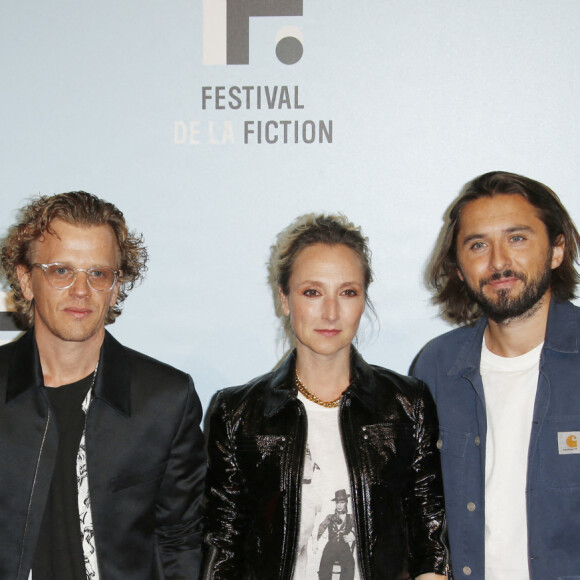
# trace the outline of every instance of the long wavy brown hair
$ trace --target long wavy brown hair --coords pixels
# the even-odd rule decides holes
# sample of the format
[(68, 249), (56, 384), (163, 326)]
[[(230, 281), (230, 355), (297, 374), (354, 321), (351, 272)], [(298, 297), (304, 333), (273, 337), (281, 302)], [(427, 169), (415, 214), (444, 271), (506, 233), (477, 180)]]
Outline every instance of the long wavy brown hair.
[(575, 291), (580, 278), (575, 266), (578, 261), (578, 250), (580, 246), (580, 236), (574, 223), (556, 194), (544, 184), (523, 176), (506, 172), (497, 171), (484, 174), (468, 183), (449, 211), (447, 223), (442, 232), (438, 246), (431, 260), (426, 276), (427, 284), (434, 292), (433, 302), (439, 305), (443, 316), (454, 323), (461, 324), (471, 323), (480, 318), (483, 314), (478, 304), (472, 301), (467, 294), (465, 284), (459, 277), (456, 246), (462, 211), (467, 204), (482, 197), (513, 194), (521, 195), (537, 209), (539, 217), (545, 225), (550, 243), (553, 247), (562, 235), (565, 240), (565, 250), (562, 264), (552, 271), (550, 287), (553, 295), (556, 299), (563, 301), (575, 298)]
[(121, 313), (121, 305), (128, 293), (144, 276), (148, 257), (142, 236), (129, 231), (122, 212), (112, 204), (84, 191), (77, 191), (36, 198), (20, 211), (19, 222), (11, 227), (7, 236), (0, 247), (2, 268), (13, 293), (13, 300), (19, 322), (25, 327), (31, 327), (34, 323), (34, 303), (24, 298), (17, 274), (17, 268), (20, 264), (30, 270), (32, 262), (33, 243), (46, 234), (55, 234), (50, 225), (56, 218), (69, 224), (83, 226), (109, 225), (113, 230), (117, 241), (120, 258), (119, 268), (121, 272), (120, 279), (121, 283), (116, 302), (109, 310), (105, 320), (106, 325), (112, 323)]

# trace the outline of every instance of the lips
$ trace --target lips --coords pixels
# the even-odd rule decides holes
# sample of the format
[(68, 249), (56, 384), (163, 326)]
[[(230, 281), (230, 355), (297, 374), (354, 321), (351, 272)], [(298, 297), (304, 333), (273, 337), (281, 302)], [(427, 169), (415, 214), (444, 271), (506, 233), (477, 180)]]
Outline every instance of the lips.
[(87, 308), (69, 307), (64, 309), (65, 312), (69, 314), (74, 318), (82, 318), (86, 317), (92, 313), (92, 310)]
[(492, 287), (497, 288), (502, 288), (507, 286), (511, 286), (518, 281), (519, 281), (519, 278), (513, 277), (505, 277), (507, 278), (503, 278), (496, 280), (491, 280), (487, 283)]
[(481, 281), (480, 286), (481, 290), (486, 285), (496, 289), (510, 288), (518, 281), (526, 282), (526, 278), (524, 274), (509, 269), (504, 271), (493, 274), (492, 276)]
[(342, 330), (334, 329), (316, 329), (316, 332), (326, 337), (332, 337), (338, 335), (341, 331)]

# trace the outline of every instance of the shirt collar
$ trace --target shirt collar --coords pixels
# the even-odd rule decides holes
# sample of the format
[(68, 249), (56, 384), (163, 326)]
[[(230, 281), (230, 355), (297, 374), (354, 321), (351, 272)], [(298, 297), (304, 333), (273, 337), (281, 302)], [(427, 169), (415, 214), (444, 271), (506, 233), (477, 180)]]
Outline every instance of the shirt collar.
[(577, 309), (571, 302), (562, 302), (552, 299), (550, 305), (547, 324), (544, 348), (563, 353), (578, 353), (578, 330)]
[[(105, 336), (101, 349), (98, 368), (93, 391), (94, 395), (125, 415), (130, 416), (131, 412), (130, 395), (130, 383), (131, 371), (125, 352), (125, 348), (106, 331)], [(13, 353), (8, 370), (6, 397), (6, 402), (10, 402), (31, 388), (44, 386), (44, 380), (36, 341), (34, 335), (34, 330), (30, 329), (22, 337), (13, 343)]]
[[(578, 353), (578, 325), (576, 313), (576, 309), (571, 302), (560, 302), (552, 298), (549, 309), (544, 348), (563, 353)], [(448, 371), (448, 376), (458, 374), (470, 368), (479, 368), (483, 336), (488, 323), (488, 318), (484, 317), (465, 329), (471, 330), (471, 338), (464, 340), (454, 363)]]
[[(276, 370), (272, 374), (269, 380), (269, 394), (266, 405), (266, 414), (270, 417), (278, 413), (291, 401), (296, 399), (297, 390), (295, 385), (296, 349), (289, 353)], [(351, 346), (351, 383), (344, 396), (357, 398), (372, 411), (374, 404), (374, 376), (371, 368), (364, 360), (355, 348)]]

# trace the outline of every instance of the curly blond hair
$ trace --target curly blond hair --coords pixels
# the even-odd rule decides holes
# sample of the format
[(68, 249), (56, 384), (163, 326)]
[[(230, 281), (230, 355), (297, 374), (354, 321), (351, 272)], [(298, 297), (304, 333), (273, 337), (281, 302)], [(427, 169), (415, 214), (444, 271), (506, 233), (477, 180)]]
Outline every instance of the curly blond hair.
[(18, 265), (31, 269), (32, 265), (32, 255), (33, 243), (47, 233), (54, 234), (51, 224), (56, 218), (72, 225), (91, 226), (108, 225), (113, 229), (118, 245), (120, 257), (121, 283), (116, 302), (109, 310), (105, 320), (106, 325), (112, 323), (121, 313), (121, 305), (128, 293), (143, 277), (147, 269), (147, 253), (142, 236), (129, 231), (122, 212), (112, 204), (84, 191), (77, 191), (47, 196), (41, 196), (32, 200), (30, 204), (21, 209), (19, 222), (11, 227), (7, 236), (0, 247), (2, 268), (13, 293), (13, 300), (19, 322), (26, 328), (34, 325), (34, 309), (33, 302), (27, 300), (23, 295), (17, 274)]

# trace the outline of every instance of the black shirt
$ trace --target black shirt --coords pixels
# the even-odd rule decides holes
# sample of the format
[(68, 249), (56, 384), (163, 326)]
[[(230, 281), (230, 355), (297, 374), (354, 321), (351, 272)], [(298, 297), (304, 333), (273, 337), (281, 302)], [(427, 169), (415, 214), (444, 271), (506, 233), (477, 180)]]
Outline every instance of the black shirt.
[(82, 404), (93, 382), (94, 372), (87, 377), (74, 383), (56, 388), (45, 387), (45, 391), (49, 399), (52, 416), (57, 422), (59, 441), (52, 481), (42, 522), (38, 541), (32, 567), (32, 580), (78, 580), (86, 576), (79, 519), (76, 465), (77, 455), (85, 423), (85, 415), (82, 410)]

